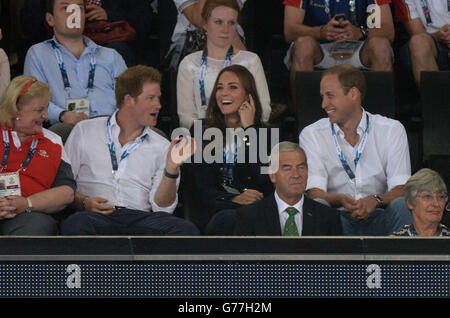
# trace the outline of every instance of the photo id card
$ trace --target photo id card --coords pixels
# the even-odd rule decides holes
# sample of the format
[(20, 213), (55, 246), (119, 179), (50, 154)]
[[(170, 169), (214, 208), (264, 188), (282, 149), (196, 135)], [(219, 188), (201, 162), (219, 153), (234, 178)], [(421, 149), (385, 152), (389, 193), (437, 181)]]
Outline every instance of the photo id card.
[(19, 173), (17, 172), (12, 172), (8, 173), (0, 173), (0, 197), (4, 197), (14, 195), (22, 196), (21, 195), (20, 180)]
[(82, 112), (89, 116), (90, 114), (90, 102), (88, 98), (80, 98), (78, 99), (68, 99), (66, 103), (66, 107), (67, 111), (74, 112)]

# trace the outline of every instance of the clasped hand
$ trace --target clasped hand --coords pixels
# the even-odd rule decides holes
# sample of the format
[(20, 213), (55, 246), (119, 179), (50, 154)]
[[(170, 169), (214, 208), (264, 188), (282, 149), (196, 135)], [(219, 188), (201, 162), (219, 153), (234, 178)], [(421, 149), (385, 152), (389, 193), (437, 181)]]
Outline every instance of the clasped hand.
[(346, 212), (350, 213), (351, 217), (353, 218), (362, 220), (368, 218), (371, 213), (377, 208), (378, 202), (373, 196), (369, 196), (357, 200), (347, 194), (341, 194), (341, 204), (344, 208)]
[(357, 40), (361, 39), (362, 35), (361, 30), (357, 27), (352, 24), (348, 20), (338, 21), (333, 17), (326, 25), (322, 26), (320, 34), (321, 38), (331, 41), (342, 42), (349, 40)]

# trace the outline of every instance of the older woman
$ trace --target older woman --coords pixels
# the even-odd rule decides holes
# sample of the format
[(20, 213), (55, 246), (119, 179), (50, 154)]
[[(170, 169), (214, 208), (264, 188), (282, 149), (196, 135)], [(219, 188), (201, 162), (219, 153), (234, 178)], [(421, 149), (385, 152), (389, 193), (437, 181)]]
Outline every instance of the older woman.
[(450, 231), (444, 225), (440, 224), (448, 197), (446, 185), (438, 173), (430, 169), (424, 168), (415, 173), (407, 182), (404, 188), (405, 196), (405, 200), (412, 213), (413, 219), (413, 224), (405, 225), (404, 229), (393, 234), (396, 236), (450, 236)]
[[(195, 166), (196, 192), (204, 210), (205, 221), (209, 221), (218, 211), (227, 210), (227, 212), (221, 213), (206, 230), (206, 234), (212, 234), (231, 235), (234, 230), (233, 225), (234, 211), (230, 211), (242, 205), (250, 204), (260, 200), (273, 191), (273, 187), (267, 174), (261, 174), (262, 163), (259, 156), (256, 161), (250, 159), (252, 155), (259, 155), (261, 149), (256, 150), (255, 145), (259, 147), (266, 141), (266, 153), (270, 152), (271, 135), (269, 129), (266, 138), (261, 134), (262, 120), (262, 109), (253, 76), (246, 68), (240, 65), (231, 65), (221, 71), (214, 84), (205, 119), (204, 132), (210, 127), (222, 133), (223, 141), (223, 152), (214, 157), (224, 159), (209, 163), (205, 162)], [(239, 127), (244, 130), (242, 135), (227, 135), (227, 131), (239, 131)], [(245, 153), (245, 160), (238, 160), (239, 153)], [(256, 136), (257, 140), (251, 140), (251, 135)]]
[(271, 111), (269, 91), (263, 67), (259, 57), (254, 53), (236, 48), (232, 45), (234, 40), (238, 36), (236, 30), (240, 8), (237, 0), (207, 0), (202, 10), (203, 28), (206, 34), (207, 42), (204, 50), (193, 53), (185, 57), (180, 64), (177, 77), (177, 110), (181, 127), (190, 128), (194, 120), (204, 118), (214, 82), (221, 69), (227, 66), (237, 64), (245, 66), (252, 74), (255, 80), (262, 109), (262, 118), (264, 122), (268, 121)]
[(0, 183), (5, 186), (0, 188), (0, 235), (51, 235), (55, 233), (54, 219), (48, 214), (56, 213), (72, 202), (74, 197), (75, 183), (60, 137), (42, 127), (43, 122), (48, 118), (48, 105), (51, 98), (51, 93), (47, 85), (30, 76), (17, 76), (7, 88), (0, 104), (0, 125), (2, 136), (0, 147), (1, 166), (0, 171)]

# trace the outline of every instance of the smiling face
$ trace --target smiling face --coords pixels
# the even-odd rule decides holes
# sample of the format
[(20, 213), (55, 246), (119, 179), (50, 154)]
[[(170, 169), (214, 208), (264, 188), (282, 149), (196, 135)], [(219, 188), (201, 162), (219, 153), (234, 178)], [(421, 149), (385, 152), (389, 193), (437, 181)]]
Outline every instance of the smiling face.
[(447, 198), (446, 192), (438, 191), (426, 191), (417, 193), (415, 200), (415, 206), (409, 202), (407, 202), (408, 207), (412, 212), (413, 218), (415, 224), (419, 223), (424, 225), (433, 224), (439, 224), (442, 218), (445, 205)]
[(162, 107), (160, 103), (161, 91), (159, 83), (151, 82), (145, 82), (142, 87), (142, 93), (135, 98), (128, 95), (133, 112), (134, 118), (141, 127), (151, 126), (152, 127), (157, 124), (158, 114)]
[(237, 112), (240, 106), (246, 101), (248, 97), (245, 89), (238, 76), (231, 72), (223, 72), (219, 78), (217, 83), (216, 92), (216, 100), (217, 104), (223, 115), (229, 115)]
[[(84, 29), (85, 15), (85, 11), (84, 4), (83, 0), (55, 0), (53, 10), (53, 14), (47, 12), (46, 16), (46, 20), (50, 27), (52, 27), (56, 37), (59, 39), (62, 38), (77, 38), (81, 37)], [(80, 28), (70, 28), (67, 23), (69, 18), (73, 16), (74, 12), (66, 12), (67, 7), (73, 4), (80, 6)]]
[(336, 74), (332, 74), (324, 76), (320, 83), (320, 93), (322, 97), (322, 108), (326, 111), (331, 123), (341, 124), (342, 125), (350, 119), (352, 119), (355, 115), (359, 116), (358, 110), (360, 110), (360, 106), (358, 104), (359, 96), (355, 87), (349, 89), (349, 90), (346, 94)]
[(269, 174), (270, 179), (275, 185), (278, 196), (287, 203), (295, 203), (299, 201), (305, 191), (308, 175), (307, 163), (304, 155), (301, 150), (296, 150), (294, 151), (280, 152), (278, 161), (279, 165), (278, 169), (276, 173)]
[(218, 6), (211, 11), (211, 14), (207, 21), (204, 24), (204, 28), (207, 33), (207, 37), (208, 45), (213, 45), (220, 48), (228, 48), (234, 40), (236, 36), (236, 31), (238, 15), (237, 11), (229, 7), (223, 6)]
[(13, 130), (17, 131), (19, 134), (24, 135), (28, 137), (42, 132), (42, 127), (43, 123), (48, 117), (48, 101), (42, 97), (33, 97), (26, 103), (22, 105), (13, 123)]

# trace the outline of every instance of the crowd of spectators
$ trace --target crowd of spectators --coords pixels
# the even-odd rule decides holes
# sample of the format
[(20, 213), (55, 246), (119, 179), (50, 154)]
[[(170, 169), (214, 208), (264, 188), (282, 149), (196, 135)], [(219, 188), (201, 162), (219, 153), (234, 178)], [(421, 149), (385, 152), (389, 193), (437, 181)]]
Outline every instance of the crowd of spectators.
[[(274, 104), (267, 71), (261, 59), (246, 43), (251, 43), (241, 18), (246, 6), (255, 5), (255, 0), (173, 0), (172, 6), (177, 13), (169, 48), (156, 59), (147, 56), (155, 30), (164, 18), (158, 15), (159, 0), (24, 0), (15, 2), (4, 0), (0, 2), (1, 17), (0, 37), (7, 35), (0, 49), (0, 124), (2, 130), (0, 184), (0, 235), (292, 235), (369, 235), (448, 236), (450, 232), (441, 222), (448, 207), (447, 187), (440, 174), (425, 168), (412, 175), (407, 131), (400, 121), (377, 114), (362, 105), (367, 88), (363, 71), (394, 71), (399, 64), (419, 88), (422, 71), (450, 71), (450, 1), (444, 0), (284, 0), (284, 39), (289, 45), (283, 62), (288, 70), (292, 105), (296, 97), (296, 72), (323, 70), (320, 82), (321, 107), (327, 116), (285, 136), (281, 132), (282, 125), (274, 121), (285, 108)], [(176, 98), (176, 112), (169, 114), (179, 120), (179, 126), (164, 132), (156, 128), (162, 109), (162, 90)], [(396, 32), (400, 28), (406, 30), (407, 40), (394, 55)], [(163, 86), (162, 74), (176, 73), (175, 85)], [(184, 200), (196, 201), (192, 211), (177, 213)], [(189, 217), (201, 214), (201, 223)], [(100, 43), (100, 33), (109, 39)]]

